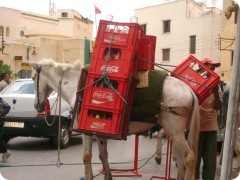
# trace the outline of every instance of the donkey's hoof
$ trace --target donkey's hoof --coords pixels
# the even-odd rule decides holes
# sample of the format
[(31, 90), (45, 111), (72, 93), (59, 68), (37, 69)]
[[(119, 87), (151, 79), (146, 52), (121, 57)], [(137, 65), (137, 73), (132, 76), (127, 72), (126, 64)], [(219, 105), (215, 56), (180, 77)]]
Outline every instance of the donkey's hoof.
[(156, 157), (155, 160), (157, 164), (161, 164), (161, 158)]

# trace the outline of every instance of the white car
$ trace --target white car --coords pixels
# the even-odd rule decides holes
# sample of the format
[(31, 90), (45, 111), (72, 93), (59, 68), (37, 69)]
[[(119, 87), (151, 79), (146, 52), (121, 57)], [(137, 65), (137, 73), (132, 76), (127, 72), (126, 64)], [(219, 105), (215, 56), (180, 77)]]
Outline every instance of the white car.
[(55, 92), (52, 93), (46, 101), (45, 111), (45, 115), (39, 114), (34, 107), (35, 93), (34, 83), (32, 79), (18, 79), (9, 85), (0, 93), (0, 97), (5, 101), (11, 106), (10, 112), (6, 115), (4, 119), (5, 139), (7, 142), (11, 137), (22, 136), (43, 137), (47, 137), (51, 139), (56, 148), (58, 144), (57, 142), (58, 126), (59, 116), (61, 119), (61, 147), (64, 148), (69, 144), (70, 138), (70, 132), (69, 128), (71, 119), (70, 118), (71, 107), (66, 101), (61, 98), (61, 106), (60, 117), (59, 114), (59, 102), (56, 101), (58, 94)]
[[(14, 81), (1, 92), (0, 95), (11, 107), (11, 111), (6, 115), (8, 116), (21, 117), (33, 117), (37, 116), (37, 112), (35, 108), (34, 107), (35, 91), (34, 87), (34, 83), (32, 79), (19, 79), (15, 81)], [(56, 103), (56, 100), (58, 95), (55, 91), (49, 96), (47, 104), (46, 105), (49, 103), (50, 106), (46, 106), (46, 110), (50, 110), (50, 114), (48, 113), (50, 115), (58, 115), (59, 113), (59, 106), (57, 101)], [(66, 117), (69, 115), (70, 107), (68, 103), (63, 99), (61, 97), (61, 115)]]

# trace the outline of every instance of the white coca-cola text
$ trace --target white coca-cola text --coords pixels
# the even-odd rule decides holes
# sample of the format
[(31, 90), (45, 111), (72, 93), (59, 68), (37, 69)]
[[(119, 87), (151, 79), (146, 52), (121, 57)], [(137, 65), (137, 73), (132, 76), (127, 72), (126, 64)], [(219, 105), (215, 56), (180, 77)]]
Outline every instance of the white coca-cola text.
[(104, 129), (106, 127), (106, 123), (98, 122), (93, 122), (90, 126), (91, 128), (96, 129)]
[(98, 98), (100, 100), (101, 99), (103, 101), (113, 101), (113, 93), (102, 91), (95, 91), (93, 94), (93, 98)]
[(101, 71), (105, 71), (105, 66), (106, 68), (107, 73), (108, 72), (111, 73), (115, 72), (113, 73), (117, 73), (119, 71), (119, 67), (117, 66), (115, 66), (107, 65), (107, 68), (106, 65), (103, 65), (101, 68)]

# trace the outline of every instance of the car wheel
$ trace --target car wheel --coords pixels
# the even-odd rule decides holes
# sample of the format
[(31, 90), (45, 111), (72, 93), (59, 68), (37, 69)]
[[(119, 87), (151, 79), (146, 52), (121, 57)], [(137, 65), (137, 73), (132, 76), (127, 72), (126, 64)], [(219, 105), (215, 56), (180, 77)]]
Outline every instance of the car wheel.
[[(63, 125), (61, 129), (60, 144), (60, 148), (62, 149), (66, 148), (69, 144), (70, 140), (70, 134), (69, 127), (67, 125)], [(53, 144), (55, 148), (58, 148), (58, 135), (57, 135), (52, 138)]]

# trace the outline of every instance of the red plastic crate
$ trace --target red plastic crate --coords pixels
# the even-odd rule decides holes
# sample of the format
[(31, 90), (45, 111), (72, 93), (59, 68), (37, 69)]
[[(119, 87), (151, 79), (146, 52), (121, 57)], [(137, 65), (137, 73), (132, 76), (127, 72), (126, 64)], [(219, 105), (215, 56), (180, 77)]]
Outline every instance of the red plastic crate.
[[(94, 85), (90, 86), (85, 90), (82, 105), (78, 122), (78, 131), (82, 133), (86, 133), (96, 135), (104, 136), (119, 139), (125, 139), (126, 141), (128, 130), (128, 126), (132, 104), (133, 97), (136, 84), (136, 80), (131, 76), (127, 79), (119, 79), (121, 78), (110, 79), (111, 81), (118, 80), (118, 86), (116, 89), (127, 102), (126, 105), (123, 100), (111, 89), (103, 87), (95, 87)], [(87, 82), (86, 86), (93, 83), (100, 76), (88, 74)], [(100, 118), (96, 118), (96, 113), (93, 117), (89, 113), (90, 110), (95, 112), (97, 111), (101, 111), (102, 117)], [(92, 129), (92, 123), (95, 123), (95, 125), (104, 126), (104, 127), (97, 129), (96, 127)], [(111, 113), (111, 119), (105, 118), (104, 114), (109, 114), (107, 113)], [(97, 98), (95, 96), (97, 92)], [(112, 101), (107, 101), (110, 99)], [(107, 94), (106, 96), (103, 94)]]
[(122, 45), (127, 46), (132, 45), (136, 47), (137, 49), (138, 44), (139, 44), (144, 33), (143, 30), (139, 24), (135, 23), (122, 23), (114, 22), (110, 21), (100, 20), (98, 31), (96, 39), (96, 42), (103, 43), (108, 43), (109, 45), (110, 41), (113, 45)]
[(128, 78), (129, 75), (132, 74), (136, 75), (136, 67), (134, 66), (133, 57), (135, 53), (134, 47), (132, 46), (116, 46), (116, 45), (111, 47), (109, 51), (109, 45), (103, 45), (100, 43), (96, 43), (91, 59), (90, 67), (89, 69), (89, 73), (100, 75), (105, 71), (105, 67), (107, 63), (107, 67), (106, 70), (109, 77), (113, 77)]
[(86, 120), (79, 120), (78, 127), (79, 131), (81, 132), (93, 135), (99, 135), (105, 137), (109, 137), (119, 139), (123, 139), (122, 134), (123, 122), (125, 118), (125, 115), (122, 110), (111, 110), (103, 108), (97, 108), (89, 106), (82, 106), (80, 114), (80, 117)]
[[(137, 55), (141, 57), (136, 60), (138, 61), (137, 64), (138, 70), (145, 70), (143, 71), (150, 70), (154, 70), (154, 64), (153, 64), (155, 61), (155, 56), (156, 40), (156, 36), (154, 36), (144, 35), (141, 42), (141, 47), (139, 52), (137, 52)], [(146, 60), (150, 62), (152, 63), (145, 62), (147, 61), (143, 61)], [(143, 58), (144, 60), (142, 60), (140, 59)]]
[[(173, 76), (181, 80), (191, 87), (197, 96), (200, 104), (210, 95), (214, 86), (218, 85), (220, 78), (216, 73), (211, 70), (197, 59), (193, 56), (191, 55), (174, 69), (172, 75)], [(205, 77), (197, 72), (197, 68), (202, 67), (208, 75), (209, 76)]]
[[(83, 105), (90, 105), (94, 107), (99, 107), (109, 109), (116, 109), (120, 110), (123, 108), (124, 102), (121, 98), (122, 97), (125, 99), (127, 92), (126, 90), (128, 86), (128, 79), (118, 78), (114, 77), (116, 78), (109, 78), (112, 84), (115, 89), (121, 96), (121, 97), (112, 89), (104, 85), (102, 81), (100, 81), (88, 87), (87, 88), (85, 92), (86, 95), (84, 97)], [(88, 74), (87, 83), (86, 82), (87, 85), (92, 84), (96, 81), (99, 80), (100, 76), (93, 74)]]

